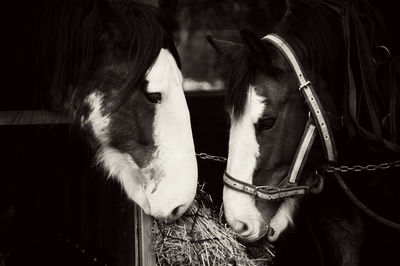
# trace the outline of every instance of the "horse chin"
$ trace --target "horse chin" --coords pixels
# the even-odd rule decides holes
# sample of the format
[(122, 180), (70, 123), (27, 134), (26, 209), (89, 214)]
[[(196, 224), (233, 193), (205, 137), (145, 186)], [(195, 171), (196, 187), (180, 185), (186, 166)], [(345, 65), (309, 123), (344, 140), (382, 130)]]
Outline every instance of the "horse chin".
[(249, 237), (242, 237), (238, 235), (237, 238), (240, 242), (245, 243), (253, 243), (253, 244), (259, 241), (264, 238), (267, 234), (269, 230), (267, 229), (270, 227), (266, 227), (265, 230), (260, 230), (260, 231), (257, 235), (253, 235)]
[(287, 198), (282, 202), (274, 216), (272, 217), (270, 222), (269, 225), (268, 235), (268, 239), (270, 242), (274, 242), (278, 240), (279, 237), (288, 227), (289, 226), (293, 224), (293, 215), (297, 205), (299, 199), (295, 198)]

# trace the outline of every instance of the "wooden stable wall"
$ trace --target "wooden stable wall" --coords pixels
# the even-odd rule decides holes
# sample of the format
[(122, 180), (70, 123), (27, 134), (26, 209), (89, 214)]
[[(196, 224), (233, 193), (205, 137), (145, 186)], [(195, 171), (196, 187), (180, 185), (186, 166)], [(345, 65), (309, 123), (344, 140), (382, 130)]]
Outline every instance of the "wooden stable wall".
[(91, 165), (91, 154), (80, 140), (70, 137), (67, 126), (4, 126), (0, 128), (2, 173), (1, 182), (2, 211), (10, 211), (12, 216), (8, 222), (6, 230), (1, 232), (3, 253), (7, 254), (7, 265), (140, 265), (136, 242), (138, 241), (137, 217), (134, 204), (126, 199), (118, 183), (107, 179)]
[[(3, 125), (11, 121), (4, 118), (10, 116), (3, 112), (0, 118), (0, 166), (0, 258), (4, 257), (7, 265), (112, 265), (119, 266), (150, 265), (154, 264), (154, 258), (151, 254), (150, 229), (153, 220), (146, 216), (127, 199), (119, 184), (113, 180), (107, 179), (104, 174), (93, 166), (93, 155), (85, 142), (69, 129), (68, 124), (45, 125)], [(222, 155), (226, 152), (225, 121), (222, 95), (192, 94), (188, 97), (196, 148), (200, 152)], [(206, 182), (206, 186), (218, 203), (220, 199), (222, 188), (221, 178), (225, 165), (217, 162), (199, 160), (200, 183)], [(30, 115), (20, 115), (18, 120), (13, 119), (14, 124), (35, 121)], [(47, 116), (41, 113), (42, 118)]]

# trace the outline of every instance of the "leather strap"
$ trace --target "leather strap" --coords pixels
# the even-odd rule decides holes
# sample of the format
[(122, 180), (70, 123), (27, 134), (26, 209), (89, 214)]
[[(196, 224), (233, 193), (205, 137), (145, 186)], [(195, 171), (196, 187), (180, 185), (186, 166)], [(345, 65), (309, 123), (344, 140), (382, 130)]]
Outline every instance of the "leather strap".
[(310, 117), (307, 123), (298, 149), (296, 153), (288, 175), (277, 187), (265, 186), (256, 186), (234, 178), (225, 171), (223, 179), (225, 185), (232, 189), (255, 197), (264, 200), (274, 200), (303, 195), (309, 191), (310, 187), (301, 185), (297, 185), (297, 180), (301, 174), (303, 167), (307, 160), (308, 154), (313, 144), (316, 134), (316, 127), (313, 122), (313, 119)]
[[(397, 88), (398, 84), (396, 79), (399, 72), (394, 69), (386, 69), (385, 74), (393, 74), (387, 76), (386, 85), (379, 84), (378, 78), (373, 63), (373, 57), (371, 49), (371, 45), (379, 45), (382, 40), (377, 32), (381, 31), (379, 23), (375, 23), (378, 27), (369, 28), (368, 21), (377, 19), (369, 14), (375, 14), (370, 5), (363, 5), (367, 12), (360, 15), (356, 6), (351, 2), (343, 6), (343, 9), (340, 14), (342, 18), (343, 32), (347, 57), (346, 61), (346, 80), (344, 105), (346, 114), (346, 124), (350, 138), (359, 135), (364, 139), (371, 142), (381, 143), (387, 149), (396, 152), (400, 152), (400, 147), (398, 133), (400, 126), (397, 118), (400, 107), (399, 101), (400, 95)], [(363, 118), (366, 117), (369, 121), (370, 126), (366, 126), (361, 123), (359, 107), (365, 104), (367, 112)], [(390, 127), (389, 133), (389, 137), (384, 136), (381, 123), (386, 115), (388, 118), (388, 123)], [(352, 52), (359, 61), (354, 69), (352, 62)], [(355, 76), (360, 76), (360, 81), (356, 83)]]
[(303, 71), (298, 59), (290, 46), (282, 38), (275, 34), (269, 34), (261, 39), (267, 40), (280, 50), (288, 60), (294, 71), (298, 80), (299, 85), (299, 89), (301, 93), (304, 97), (311, 113), (316, 123), (321, 139), (324, 144), (324, 149), (326, 157), (329, 162), (336, 162), (337, 158), (337, 152), (336, 147), (330, 125), (329, 121), (326, 117), (325, 112), (319, 99), (312, 86), (310, 81), (308, 80)]
[(316, 134), (316, 127), (313, 122), (311, 117), (309, 118), (306, 125), (300, 144), (297, 150), (288, 175), (288, 184), (296, 184), (297, 180), (301, 174), (303, 167), (307, 160), (309, 152), (314, 141)]
[(223, 178), (224, 185), (232, 189), (255, 197), (264, 200), (277, 200), (285, 198), (290, 197), (298, 196), (306, 194), (309, 190), (309, 186), (290, 186), (282, 188), (277, 187), (261, 186), (257, 186), (243, 182), (230, 176), (226, 171)]

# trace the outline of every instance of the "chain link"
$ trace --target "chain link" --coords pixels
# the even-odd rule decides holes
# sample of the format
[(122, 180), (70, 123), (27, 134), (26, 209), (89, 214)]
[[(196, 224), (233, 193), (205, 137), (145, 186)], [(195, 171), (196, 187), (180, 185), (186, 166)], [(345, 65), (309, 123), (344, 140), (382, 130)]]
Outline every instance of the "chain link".
[[(336, 172), (346, 173), (347, 172), (354, 172), (369, 171), (382, 170), (391, 168), (396, 167), (400, 167), (400, 160), (395, 160), (397, 161), (390, 162), (386, 162), (379, 164), (361, 165), (347, 166), (345, 165), (336, 167), (334, 166), (329, 166), (323, 169), (324, 171), (329, 173)], [(200, 159), (207, 160), (218, 161), (216, 162), (226, 163), (227, 159), (225, 157), (219, 156), (210, 155), (206, 153), (196, 153), (196, 154)]]
[(362, 165), (347, 166), (345, 165), (336, 167), (332, 166), (329, 166), (323, 169), (324, 171), (329, 173), (338, 172), (344, 173), (348, 172), (352, 172), (369, 171), (382, 170), (395, 167), (400, 167), (400, 160), (397, 160), (397, 161), (381, 163), (382, 164), (374, 164), (362, 166)]
[(207, 160), (211, 160), (219, 162), (226, 163), (227, 159), (225, 157), (210, 155), (206, 153), (196, 153), (196, 157), (197, 155), (200, 159)]

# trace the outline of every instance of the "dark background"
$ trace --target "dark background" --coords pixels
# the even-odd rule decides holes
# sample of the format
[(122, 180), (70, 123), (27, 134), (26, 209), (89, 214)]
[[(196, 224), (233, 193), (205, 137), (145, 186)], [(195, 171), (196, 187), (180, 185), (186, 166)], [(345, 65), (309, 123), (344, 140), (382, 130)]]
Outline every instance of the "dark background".
[[(76, 131), (65, 125), (48, 126), (0, 126), (0, 265), (116, 265), (129, 265), (136, 259), (132, 256), (134, 233), (133, 204), (127, 200), (119, 184), (107, 178), (92, 165), (93, 155), (85, 142)], [(284, 1), (278, 0), (253, 1), (237, 0), (166, 0), (144, 1), (159, 6), (162, 15), (172, 27), (182, 61), (184, 77), (191, 82), (186, 94), (191, 116), (196, 151), (222, 156), (227, 156), (228, 125), (224, 108), (224, 92), (228, 69), (206, 41), (205, 36), (209, 34), (215, 37), (239, 42), (238, 29), (247, 28), (257, 33), (260, 37), (268, 33), (285, 11)], [(19, 59), (34, 57), (29, 43), (32, 36), (32, 12), (41, 8), (40, 1), (8, 1), (1, 4), (1, 24), (2, 84), (0, 92), (0, 110), (20, 110), (36, 108), (34, 95), (29, 94), (30, 79), (21, 79), (20, 68), (29, 69), (29, 61)], [(314, 243), (304, 222), (300, 218), (297, 227), (283, 247), (279, 247), (279, 258), (275, 265), (319, 265), (318, 255)], [(206, 183), (206, 190), (211, 193), (216, 204), (220, 204), (222, 195), (222, 174), (226, 165), (222, 163), (198, 159), (200, 182)], [(393, 46), (399, 46), (397, 27), (398, 16), (396, 9), (387, 1), (374, 1), (384, 12), (394, 39)]]

